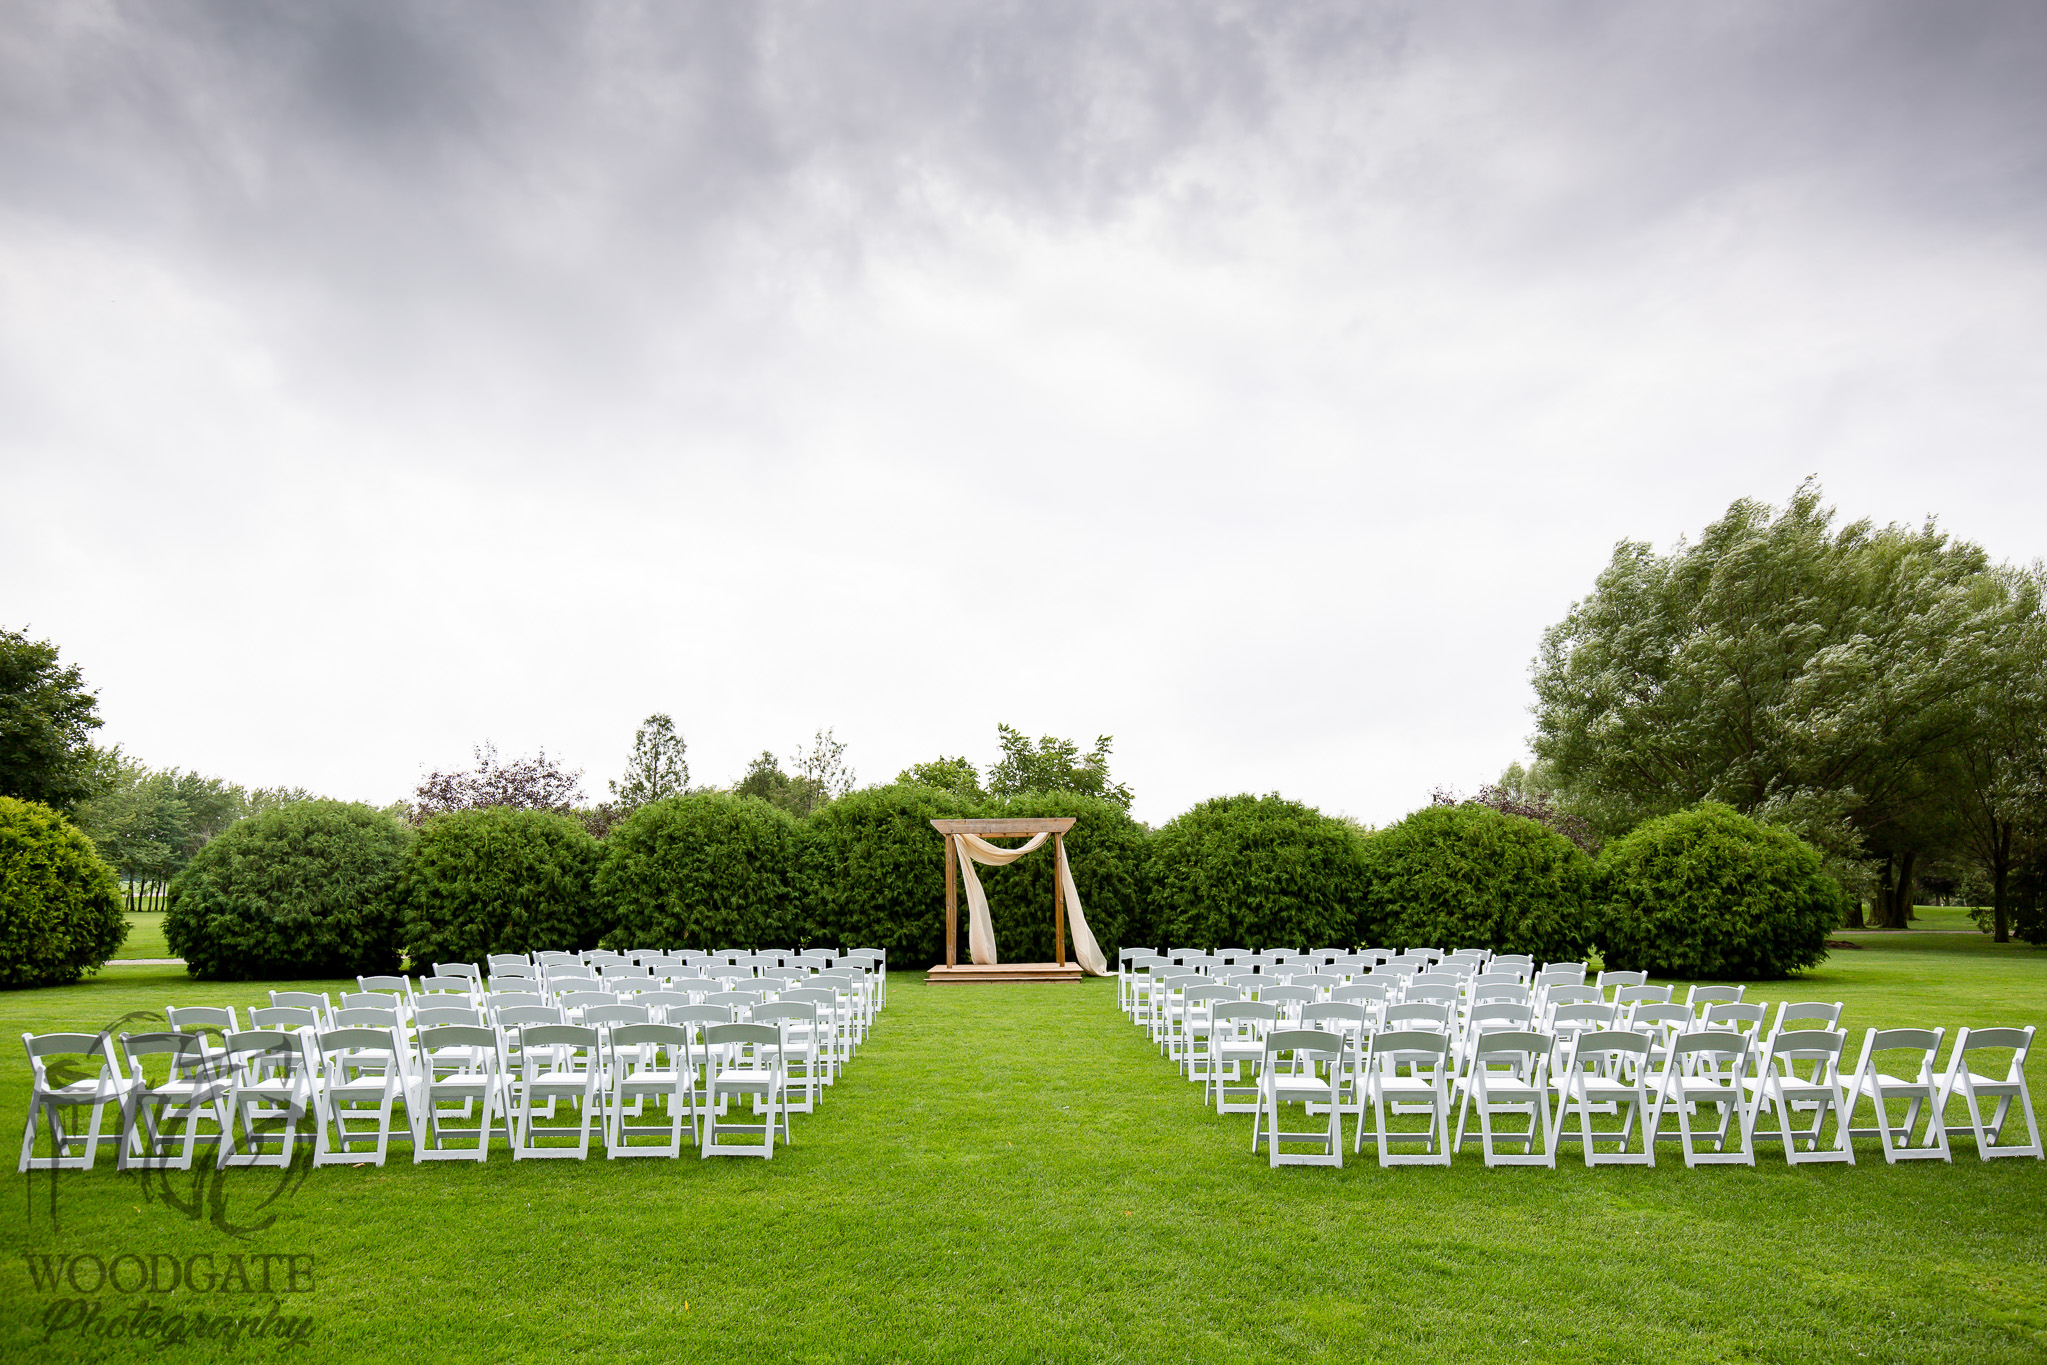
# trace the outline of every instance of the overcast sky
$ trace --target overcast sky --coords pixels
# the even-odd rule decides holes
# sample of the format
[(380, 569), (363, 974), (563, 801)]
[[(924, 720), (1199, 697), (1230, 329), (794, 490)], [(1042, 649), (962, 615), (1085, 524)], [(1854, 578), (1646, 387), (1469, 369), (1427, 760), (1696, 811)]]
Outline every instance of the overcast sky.
[(2036, 3), (1340, 4), (898, 1), (837, 4), (180, 3), (0, 0), (0, 624), (54, 640), (100, 690), (105, 739), (152, 763), (386, 803), (489, 738), (508, 756), (546, 747), (602, 797), (645, 714), (671, 712), (702, 783), (834, 726), (864, 784), (941, 753), (992, 758), (996, 724), (1116, 744), (1113, 768), (1155, 823), (1212, 794), (1272, 790), (1377, 823), (1424, 803), (1434, 785), (1478, 786), (1525, 752), (1534, 649), (1625, 537), (1668, 546), (1746, 495), (1780, 502), (1812, 473), (1844, 516), (1941, 523), (2010, 560), (2047, 554), (2047, 7)]

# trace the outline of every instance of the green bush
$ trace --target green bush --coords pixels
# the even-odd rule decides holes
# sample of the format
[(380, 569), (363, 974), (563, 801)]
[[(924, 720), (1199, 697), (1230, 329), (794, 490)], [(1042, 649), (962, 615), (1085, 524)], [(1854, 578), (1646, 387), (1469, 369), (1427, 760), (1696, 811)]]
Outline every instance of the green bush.
[(447, 812), (428, 819), (410, 849), (400, 883), (400, 902), (405, 911), (404, 944), (414, 968), (421, 969), (436, 961), (481, 962), (490, 953), (525, 953), (541, 949), (579, 950), (596, 946), (605, 926), (594, 892), (594, 879), (603, 848), (577, 818), (542, 810), (488, 807)]
[(1595, 938), (1596, 866), (1573, 841), (1527, 818), (1475, 804), (1426, 807), (1372, 836), (1367, 845), (1370, 883), (1359, 936), (1380, 947), (1488, 948), (1498, 953), (1527, 953), (1539, 961), (1582, 960)]
[[(1111, 958), (1123, 943), (1135, 946), (1147, 923), (1143, 889), (1148, 833), (1121, 805), (1099, 796), (1075, 792), (1026, 793), (984, 802), (974, 814), (980, 818), (1076, 818), (1064, 841), (1085, 915), (1103, 953)], [(1051, 843), (1005, 868), (976, 867), (988, 896), (999, 956), (1007, 962), (1053, 961), (1054, 955), (1052, 911), (1055, 863)], [(1074, 961), (1070, 931), (1066, 948), (1068, 962)], [(942, 873), (942, 842), (936, 852)]]
[(1845, 900), (1837, 883), (1823, 871), (1821, 854), (1788, 832), (1764, 826), (1723, 804), (1708, 803), (1645, 822), (1604, 850), (1600, 860), (1600, 943), (1607, 966), (1683, 978), (1767, 979), (1811, 967), (1826, 957), (1826, 939), (1841, 921)]
[(610, 948), (754, 948), (791, 945), (805, 936), (793, 891), (798, 827), (792, 816), (758, 799), (719, 793), (701, 793), (655, 801), (638, 809), (607, 836), (594, 887), (612, 926), (601, 941)]
[(802, 826), (800, 885), (804, 921), (818, 941), (842, 947), (884, 948), (896, 966), (921, 966), (944, 960), (944, 840), (928, 823), (934, 818), (970, 818), (980, 811), (952, 791), (915, 784), (897, 784), (854, 791), (822, 807)]
[(68, 984), (102, 965), (123, 943), (129, 930), (115, 873), (98, 856), (92, 842), (50, 806), (0, 795), (0, 987)]
[(1155, 946), (1302, 948), (1351, 946), (1366, 888), (1365, 839), (1353, 826), (1275, 794), (1262, 797), (1243, 795), (1207, 800), (1175, 818), (1150, 836), (1146, 894), (1152, 910), (1149, 936), (1166, 941)]
[(234, 824), (203, 847), (169, 885), (164, 922), (165, 939), (196, 977), (219, 980), (326, 977), (387, 973), (398, 970), (401, 927), (397, 882), (414, 832), (392, 816), (359, 803), (309, 799), (273, 808)]

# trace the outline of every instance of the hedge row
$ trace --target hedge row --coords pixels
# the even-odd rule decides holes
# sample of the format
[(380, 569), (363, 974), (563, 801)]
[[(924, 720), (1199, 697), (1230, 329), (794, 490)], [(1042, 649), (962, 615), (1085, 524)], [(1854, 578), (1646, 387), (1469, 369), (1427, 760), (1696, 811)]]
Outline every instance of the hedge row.
[[(1531, 821), (1475, 806), (1430, 807), (1375, 835), (1275, 795), (1211, 799), (1150, 832), (1113, 805), (1082, 794), (1046, 794), (975, 803), (940, 789), (904, 784), (853, 792), (802, 823), (762, 801), (712, 792), (643, 806), (599, 844), (573, 819), (500, 809), (437, 815), (417, 833), (366, 807), (314, 801), (281, 808), (241, 823), (213, 842), (171, 886), (165, 933), (201, 976), (331, 976), (392, 969), (402, 952), (417, 965), (548, 947), (742, 947), (813, 942), (884, 947), (904, 967), (943, 959), (944, 855), (933, 817), (1076, 816), (1067, 844), (1089, 922), (1102, 946), (1482, 946), (1557, 961), (1601, 950), (1608, 965), (1688, 977), (1772, 977), (1816, 964), (1840, 912), (1840, 893), (1809, 847), (1721, 806), (1703, 806), (1649, 822), (1593, 860), (1567, 839)], [(984, 874), (1000, 952), (1007, 961), (1050, 958), (1053, 859), (1042, 854)]]
[(0, 795), (0, 986), (13, 987), (69, 984), (103, 964), (124, 942), (128, 929), (116, 873), (98, 856), (92, 841), (55, 810), (43, 804)]

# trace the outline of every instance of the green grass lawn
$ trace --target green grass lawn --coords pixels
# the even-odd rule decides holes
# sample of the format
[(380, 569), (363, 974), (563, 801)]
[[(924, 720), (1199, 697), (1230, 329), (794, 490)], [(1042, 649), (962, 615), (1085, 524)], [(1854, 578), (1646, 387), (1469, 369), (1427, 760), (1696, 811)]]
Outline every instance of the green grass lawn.
[[(1972, 910), (1966, 907), (1922, 905), (1915, 907), (1913, 917), (1908, 923), (1907, 932), (1958, 930), (1981, 932), (1975, 922)], [(1871, 930), (1850, 932), (1900, 932)]]
[[(1215, 1116), (1115, 1009), (1112, 985), (935, 988), (899, 973), (877, 1030), (818, 1115), (795, 1117), (795, 1145), (768, 1162), (725, 1160), (456, 1163), (320, 1169), (283, 1194), (274, 1173), (242, 1171), (195, 1189), (118, 1174), (17, 1177), (10, 1252), (312, 1254), (315, 1286), (282, 1309), (314, 1320), (297, 1358), (356, 1362), (413, 1353), (439, 1360), (883, 1360), (2038, 1361), (2047, 1357), (2047, 1162), (1978, 1160), (1965, 1140), (1954, 1162), (1886, 1166), (1871, 1143), (1856, 1167), (1788, 1167), (1766, 1146), (1757, 1168), (1684, 1169), (1673, 1149), (1657, 1168), (1483, 1169), (1475, 1150), (1450, 1169), (1271, 1169), (1248, 1152), (1250, 1118)], [(1803, 981), (1763, 985), (1750, 998), (1842, 999), (1852, 1034), (1872, 1025), (2047, 1023), (2047, 953), (1971, 937), (1894, 935), (1836, 955)], [(89, 1028), (167, 1004), (259, 1002), (261, 988), (189, 982), (178, 968), (115, 967), (81, 986), (0, 995), (7, 1031)], [(18, 1360), (219, 1358), (222, 1345), (43, 1340), (44, 1295), (16, 1256), (0, 1304), (0, 1355)], [(20, 1132), (28, 1069), (16, 1052), (0, 1064), (5, 1121)], [(215, 1225), (222, 1222), (276, 1221), (240, 1240)], [(182, 1291), (151, 1301), (194, 1312), (198, 1296)], [(236, 1301), (259, 1314), (281, 1295)], [(2047, 1056), (2031, 1081), (2047, 1097)], [(147, 1296), (107, 1297), (109, 1313)]]
[(127, 917), (129, 932), (116, 957), (115, 961), (137, 959), (174, 957), (165, 940), (163, 930), (163, 912), (130, 913)]

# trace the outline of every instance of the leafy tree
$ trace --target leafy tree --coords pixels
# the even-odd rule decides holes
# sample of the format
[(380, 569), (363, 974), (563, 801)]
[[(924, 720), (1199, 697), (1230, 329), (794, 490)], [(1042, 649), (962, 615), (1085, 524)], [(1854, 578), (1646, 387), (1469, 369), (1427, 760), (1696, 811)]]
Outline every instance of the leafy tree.
[(0, 927), (0, 987), (67, 984), (105, 964), (129, 932), (114, 874), (96, 854), (91, 840), (49, 806), (0, 795)]
[(732, 789), (734, 795), (754, 798), (783, 809), (787, 808), (790, 779), (782, 769), (779, 761), (772, 751), (764, 749), (748, 766), (744, 774)]
[(604, 851), (579, 820), (555, 813), (499, 806), (440, 814), (426, 822), (409, 851), (397, 893), (405, 912), (405, 946), (415, 971), (434, 961), (481, 962), (488, 954), (593, 948), (605, 927), (593, 891), (593, 878)]
[(282, 786), (270, 788), (257, 788), (246, 793), (243, 804), (243, 817), (251, 817), (278, 807), (301, 801), (321, 799), (318, 794), (308, 789), (292, 786)]
[(698, 792), (649, 804), (634, 813), (604, 841), (604, 855), (595, 877), (595, 888), (611, 927), (602, 942), (612, 948), (748, 948), (793, 944), (806, 935), (805, 917), (798, 915), (794, 893), (799, 825), (783, 811), (721, 792)]
[(314, 800), (290, 803), (237, 823), (206, 845), (172, 881), (166, 898), (165, 937), (193, 975), (212, 980), (330, 977), (392, 972), (398, 967), (402, 919), (397, 896), (399, 874), (415, 831), (390, 815), (358, 803)]
[(880, 947), (900, 966), (920, 966), (944, 960), (944, 839), (928, 825), (933, 818), (971, 818), (981, 811), (950, 791), (914, 783), (863, 788), (829, 804), (803, 825), (798, 846), (801, 870), (796, 887), (806, 921), (821, 941), (845, 947)]
[(581, 798), (581, 770), (567, 770), (541, 750), (536, 757), (500, 761), (494, 745), (488, 741), (474, 749), (476, 767), (463, 772), (432, 772), (416, 787), (411, 818), (416, 825), (441, 812), (498, 806), (571, 813)]
[(751, 763), (733, 790), (733, 795), (754, 797), (802, 819), (853, 790), (854, 772), (844, 764), (845, 744), (836, 740), (830, 728), (818, 731), (810, 747), (799, 747), (789, 760), (794, 774), (786, 773), (772, 751), (764, 750)]
[[(1536, 753), (1569, 798), (1609, 838), (1647, 818), (1712, 800), (1789, 828), (1845, 861), (1871, 851), (1899, 859), (1938, 834), (1926, 819), (1936, 771), (1973, 734), (1975, 698), (1992, 663), (2000, 609), (1982, 590), (1989, 564), (1983, 551), (1926, 525), (1918, 529), (1858, 522), (1838, 529), (1810, 481), (1779, 511), (1740, 500), (1698, 540), (1661, 556), (1643, 543), (1622, 542), (1588, 598), (1546, 633), (1536, 665)], [(1880, 922), (1900, 922), (1910, 891), (1894, 877), (1878, 895)]]
[(48, 641), (31, 641), (23, 631), (0, 631), (0, 794), (38, 802), (67, 813), (95, 791), (95, 755), (88, 736), (101, 726), (96, 694), (87, 690), (77, 665), (59, 666), (59, 648)]
[(609, 789), (622, 816), (652, 801), (683, 794), (688, 788), (689, 770), (686, 758), (686, 742), (676, 731), (671, 717), (663, 712), (647, 717), (636, 733), (624, 781), (610, 781)]
[(831, 727), (817, 731), (809, 747), (800, 747), (790, 760), (794, 773), (790, 780), (791, 812), (800, 817), (807, 817), (818, 807), (844, 796), (853, 789), (855, 773), (843, 760), (847, 745), (836, 740)]
[(915, 764), (898, 773), (896, 785), (920, 785), (950, 792), (966, 801), (979, 802), (987, 798), (977, 768), (963, 756), (954, 758), (942, 756), (936, 760)]
[(1147, 870), (1152, 932), (1167, 945), (1299, 949), (1353, 945), (1368, 886), (1365, 852), (1369, 842), (1345, 822), (1275, 794), (1257, 798), (1247, 794), (1204, 801), (1166, 823), (1151, 836)]
[(1991, 888), (1991, 926), (1995, 942), (2009, 942), (2013, 901), (2012, 874), (2047, 846), (2047, 609), (2047, 576), (2038, 565), (2027, 571), (2003, 570), (1995, 576), (1990, 589), (2009, 606), (2010, 626), (1999, 634), (1996, 656), (1974, 701), (1974, 742), (1957, 749), (1949, 774), (1959, 832), (1956, 842), (1980, 865)]
[[(162, 890), (204, 845), (251, 811), (250, 799), (239, 785), (177, 768), (154, 770), (121, 755), (116, 747), (100, 765), (98, 793), (78, 807), (78, 823), (122, 877), (131, 911)], [(261, 793), (269, 805), (275, 793)]]
[(1108, 764), (1114, 737), (1098, 736), (1094, 748), (1083, 755), (1074, 741), (1045, 735), (1034, 743), (1010, 725), (998, 723), (1001, 756), (988, 774), (988, 794), (1001, 797), (1036, 792), (1071, 791), (1100, 797), (1127, 811), (1133, 799), (1129, 787), (1111, 781)]
[(1783, 830), (1767, 827), (1720, 803), (1706, 804), (1651, 820), (1604, 849), (1600, 861), (1600, 948), (1607, 965), (1618, 970), (1645, 970), (1663, 977), (1744, 979), (1777, 978), (1815, 965), (1826, 957), (1827, 936), (1839, 924), (1841, 893), (1816, 851)]
[(1540, 960), (1571, 960), (1584, 954), (1595, 938), (1594, 896), (1595, 866), (1583, 849), (1562, 834), (1531, 818), (1483, 804), (1438, 802), (1377, 833), (1364, 845), (1370, 879), (1358, 937), (1386, 947), (1486, 947), (1500, 953), (1528, 953)]
[(1519, 763), (1511, 765), (1499, 782), (1482, 787), (1475, 797), (1464, 797), (1452, 790), (1439, 789), (1432, 793), (1433, 807), (1472, 805), (1527, 819), (1570, 839), (1588, 854), (1596, 853), (1599, 841), (1590, 820), (1559, 805), (1554, 792), (1531, 785)]

